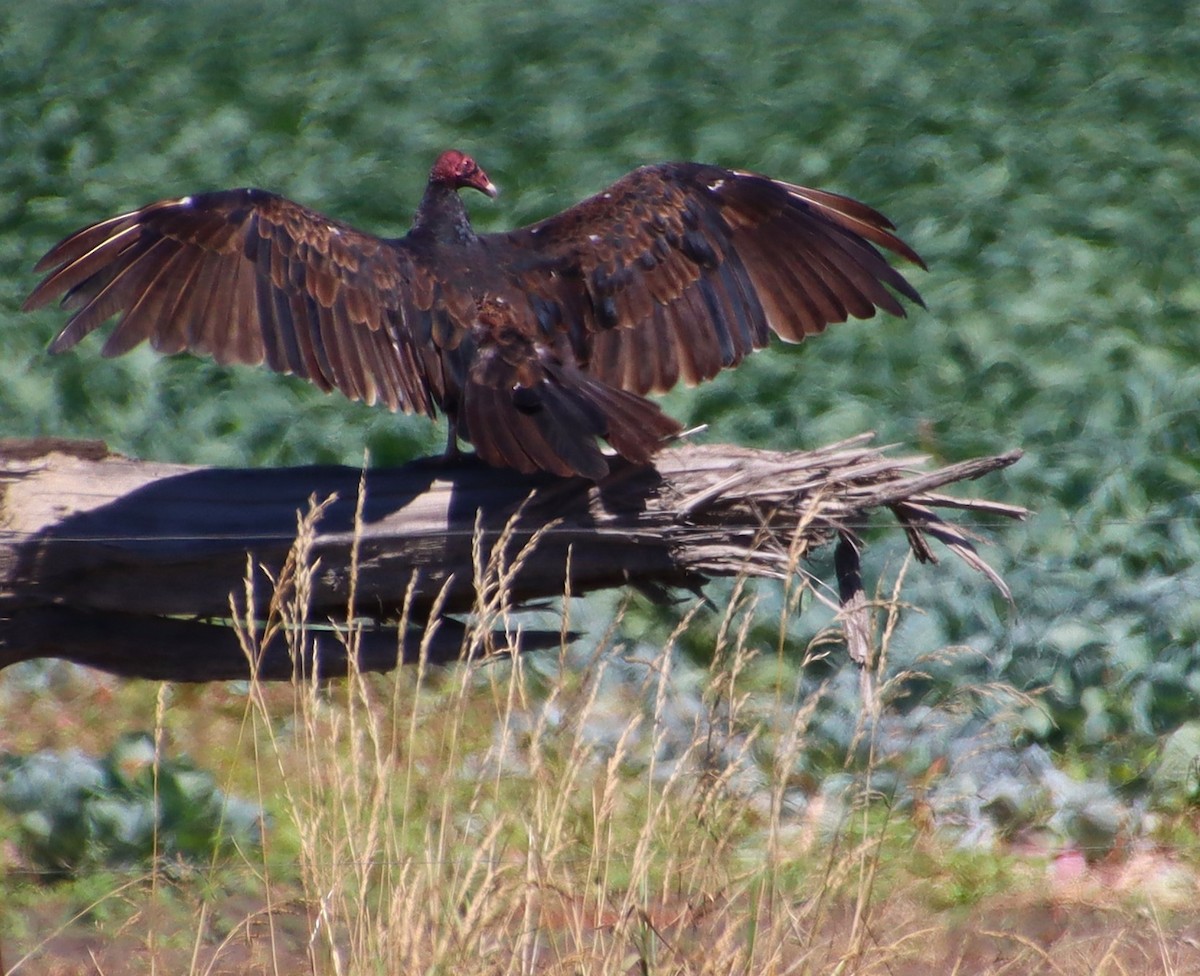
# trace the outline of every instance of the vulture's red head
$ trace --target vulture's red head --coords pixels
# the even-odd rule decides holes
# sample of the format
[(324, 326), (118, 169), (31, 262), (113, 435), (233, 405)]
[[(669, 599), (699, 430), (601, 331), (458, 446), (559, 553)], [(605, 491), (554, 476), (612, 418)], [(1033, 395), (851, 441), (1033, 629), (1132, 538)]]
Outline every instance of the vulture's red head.
[(447, 186), (455, 190), (468, 187), (476, 189), (490, 197), (497, 197), (498, 190), (485, 173), (471, 157), (460, 151), (451, 149), (442, 153), (435, 163), (430, 173), (430, 182)]

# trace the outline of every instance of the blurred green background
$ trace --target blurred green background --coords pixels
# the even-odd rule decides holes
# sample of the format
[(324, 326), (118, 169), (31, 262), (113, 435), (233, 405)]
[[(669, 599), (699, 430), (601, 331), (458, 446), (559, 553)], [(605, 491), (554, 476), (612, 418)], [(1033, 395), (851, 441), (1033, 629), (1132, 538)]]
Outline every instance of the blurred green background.
[[(0, 12), (0, 435), (100, 437), (121, 453), (160, 460), (265, 466), (320, 461), (393, 463), (441, 447), (443, 428), (351, 404), (280, 376), (182, 357), (162, 361), (145, 351), (104, 362), (95, 339), (53, 360), (43, 352), (64, 316), (17, 311), (36, 279), (30, 267), (51, 244), (80, 225), (162, 197), (221, 187), (261, 185), (377, 233), (403, 233), (436, 152), (453, 145), (473, 153), (504, 192), (498, 201), (469, 200), (478, 228), (503, 229), (553, 213), (647, 161), (694, 158), (851, 194), (887, 212), (932, 268), (912, 275), (930, 311), (842, 326), (799, 348), (776, 347), (700, 390), (671, 393), (666, 408), (691, 423), (710, 423), (709, 439), (783, 448), (811, 446), (867, 430), (946, 462), (1020, 446), (1026, 460), (974, 489), (1036, 510), (1026, 527), (995, 526), (987, 555), (1013, 586), (1014, 611), (963, 570), (915, 571), (906, 597), (926, 612), (908, 624), (906, 641), (921, 650), (964, 641), (983, 653), (933, 676), (935, 682), (1002, 679), (1047, 691), (1048, 713), (1028, 713), (1026, 734), (1122, 764), (1198, 711), (1200, 370), (1195, 338), (1200, 304), (1200, 7), (1183, 2), (951, 1), (840, 4), (676, 2), (650, 6), (617, 0), (528, 3), (304, 4), (208, 2), (11, 3)], [(882, 526), (872, 545), (875, 575), (900, 562), (903, 536)]]

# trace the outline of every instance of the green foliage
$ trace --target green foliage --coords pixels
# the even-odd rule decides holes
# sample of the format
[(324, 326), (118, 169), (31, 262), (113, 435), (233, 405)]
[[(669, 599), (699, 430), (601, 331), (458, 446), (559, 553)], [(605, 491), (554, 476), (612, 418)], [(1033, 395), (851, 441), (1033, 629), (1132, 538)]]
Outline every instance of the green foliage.
[(925, 895), (930, 907), (936, 911), (961, 908), (973, 905), (1012, 889), (1016, 874), (1012, 860), (987, 851), (950, 850), (944, 851), (916, 847), (910, 862), (910, 868), (915, 875), (928, 879)]
[[(8, 4), (0, 12), (0, 326), (0, 412), (4, 434), (103, 437), (117, 450), (160, 460), (264, 464), (361, 460), (364, 447), (382, 464), (436, 449), (443, 435), (430, 425), (363, 408), (267, 373), (141, 353), (101, 362), (95, 340), (56, 360), (42, 353), (62, 314), (19, 315), (34, 260), (60, 236), (85, 222), (170, 194), (227, 186), (264, 185), (380, 233), (401, 233), (435, 152), (452, 144), (474, 152), (506, 192), (497, 204), (471, 201), (478, 225), (491, 229), (530, 221), (566, 205), (644, 161), (686, 157), (729, 164), (850, 193), (884, 209), (928, 260), (932, 273), (914, 275), (930, 306), (907, 319), (845, 325), (799, 350), (775, 348), (699, 391), (670, 394), (666, 406), (718, 438), (781, 448), (815, 444), (868, 429), (947, 461), (1019, 445), (1027, 459), (980, 489), (1035, 509), (1025, 529), (999, 528), (991, 558), (1013, 586), (1016, 614), (990, 601), (981, 583), (947, 568), (913, 575), (906, 597), (926, 612), (905, 626), (895, 664), (947, 644), (970, 643), (983, 655), (933, 672), (925, 690), (996, 678), (1047, 691), (1045, 712), (1029, 711), (1028, 734), (1115, 761), (1195, 714), (1198, 702), (1200, 429), (1196, 421), (1200, 368), (1196, 345), (1200, 112), (1200, 27), (1186, 4), (1044, 0), (812, 5), (763, 0), (750, 18), (737, 4), (643, 4), (617, 0), (509, 4), (297, 5), (275, 0), (176, 4), (143, 2)], [(881, 548), (894, 564), (899, 534)]]
[(1200, 803), (1200, 721), (1192, 720), (1181, 725), (1166, 741), (1162, 750), (1161, 760), (1154, 772), (1152, 783), (1157, 801), (1162, 808), (1178, 810)]
[(179, 859), (202, 863), (221, 853), (260, 845), (262, 813), (254, 805), (222, 795), (210, 775), (181, 760), (162, 759), (156, 768), (153, 740), (146, 734), (127, 734), (100, 760), (77, 753), (38, 753), (28, 757), (0, 756), (0, 806), (15, 818), (16, 837), (25, 856), (40, 870), (51, 876), (148, 863), (154, 857), (167, 861)]

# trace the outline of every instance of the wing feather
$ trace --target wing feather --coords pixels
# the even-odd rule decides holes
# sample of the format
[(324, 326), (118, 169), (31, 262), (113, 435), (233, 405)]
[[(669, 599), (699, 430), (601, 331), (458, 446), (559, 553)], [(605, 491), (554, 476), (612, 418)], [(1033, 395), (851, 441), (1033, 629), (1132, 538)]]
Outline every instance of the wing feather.
[[(192, 297), (192, 286), (199, 273), (202, 262), (195, 259), (181, 262), (179, 272), (178, 289), (165, 295), (165, 313), (163, 319), (149, 337), (150, 344), (156, 351), (165, 354), (180, 353), (185, 347), (182, 336), (179, 331), (178, 324), (185, 314)], [(112, 354), (109, 349), (109, 343), (117, 343), (117, 330), (112, 330), (102, 350), (102, 355), (108, 356)]]
[(676, 339), (674, 327), (667, 319), (664, 306), (656, 305), (648, 328), (653, 329), (654, 334), (651, 340), (652, 347), (660, 350), (652, 386), (647, 390), (664, 391), (676, 386), (680, 376), (678, 343)]
[(435, 409), (425, 377), (426, 359), (414, 354), (400, 306), (413, 273), (411, 256), (401, 247), (332, 220), (274, 194), (252, 189), (224, 191), (161, 201), (82, 229), (51, 249), (36, 267), (46, 275), (24, 303), (29, 310), (58, 299), (74, 313), (50, 347), (56, 353), (71, 347), (115, 315), (119, 317), (103, 348), (106, 356), (125, 352), (145, 341), (164, 354), (188, 351), (210, 355), (221, 363), (259, 363), (309, 379), (323, 389), (339, 388), (350, 397), (431, 415)]
[[(176, 295), (167, 284), (181, 273), (183, 249), (174, 241), (163, 237), (156, 246), (160, 252), (148, 267), (143, 268), (137, 287), (138, 295), (130, 302), (124, 318), (124, 327), (110, 334), (104, 345), (103, 355), (111, 357), (125, 353), (150, 337), (157, 325), (164, 318), (164, 308), (169, 301), (173, 306)], [(75, 344), (96, 326), (85, 322), (82, 330), (69, 323), (51, 346), (51, 351), (58, 352)]]
[(918, 254), (895, 234), (893, 225), (879, 212), (848, 197), (777, 181), (756, 174), (691, 163), (670, 163), (638, 169), (600, 193), (553, 217), (508, 234), (490, 235), (491, 246), (503, 252), (514, 283), (555, 309), (538, 317), (567, 340), (579, 365), (601, 380), (637, 393), (666, 389), (680, 378), (691, 384), (709, 378), (766, 344), (771, 331), (792, 342), (849, 318), (871, 318), (879, 308), (898, 317), (906, 313), (897, 295), (920, 304), (919, 292), (876, 250), (879, 246), (924, 267)]

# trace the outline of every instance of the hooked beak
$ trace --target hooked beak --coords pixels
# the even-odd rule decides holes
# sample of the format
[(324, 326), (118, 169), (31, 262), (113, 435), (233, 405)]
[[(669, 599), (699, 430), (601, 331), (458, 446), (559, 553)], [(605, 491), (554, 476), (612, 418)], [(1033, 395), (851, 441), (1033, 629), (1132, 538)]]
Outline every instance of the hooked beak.
[(499, 189), (489, 178), (485, 185), (479, 188), (484, 193), (490, 198), (495, 199), (499, 193)]

